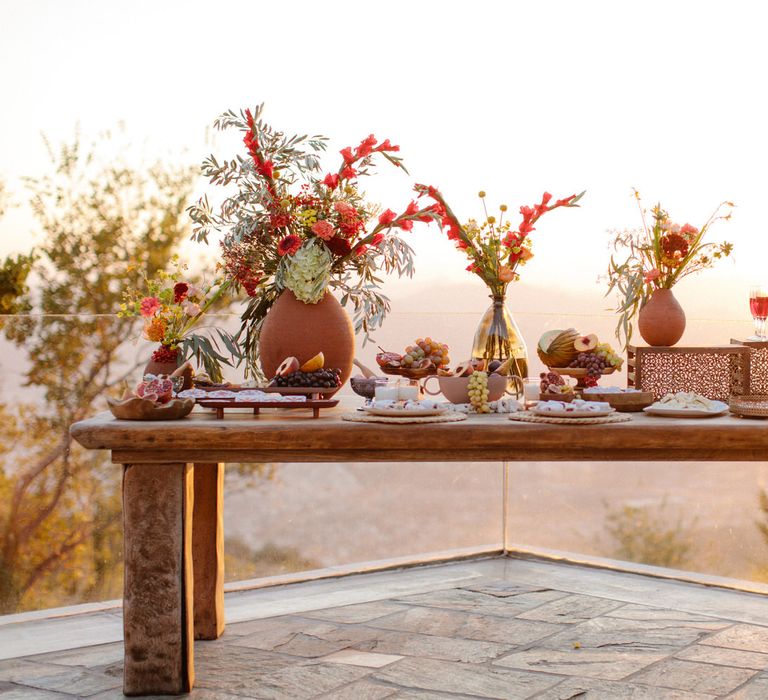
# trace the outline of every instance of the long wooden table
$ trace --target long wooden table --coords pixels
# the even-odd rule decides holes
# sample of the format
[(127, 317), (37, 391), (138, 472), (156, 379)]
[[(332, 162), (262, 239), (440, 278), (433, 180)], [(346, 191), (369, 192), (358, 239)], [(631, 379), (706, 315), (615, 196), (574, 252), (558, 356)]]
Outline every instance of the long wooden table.
[(603, 425), (559, 425), (512, 422), (502, 415), (474, 416), (459, 423), (395, 425), (344, 422), (339, 408), (313, 419), (294, 411), (271, 415), (228, 414), (224, 421), (197, 411), (182, 421), (154, 422), (120, 421), (105, 413), (73, 425), (70, 433), (86, 448), (111, 450), (112, 461), (123, 465), (123, 500), (125, 579), (123, 603), (125, 648), (124, 691), (127, 695), (188, 693), (194, 682), (193, 639), (216, 639), (224, 630), (223, 595), (223, 479), (225, 462), (547, 461), (761, 461), (768, 458), (768, 423), (725, 416), (705, 419), (658, 418), (635, 413), (632, 422)]

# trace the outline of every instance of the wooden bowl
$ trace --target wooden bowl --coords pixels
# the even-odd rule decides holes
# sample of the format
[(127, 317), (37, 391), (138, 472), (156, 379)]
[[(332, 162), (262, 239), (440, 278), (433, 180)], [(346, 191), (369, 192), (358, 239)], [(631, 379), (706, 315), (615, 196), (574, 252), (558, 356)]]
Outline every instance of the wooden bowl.
[(108, 397), (107, 402), (110, 410), (115, 417), (122, 420), (175, 420), (187, 416), (192, 410), (196, 402), (193, 398), (181, 399), (172, 399), (169, 403), (158, 405), (153, 400), (137, 397), (132, 397), (121, 400), (116, 400)]
[(654, 396), (652, 392), (634, 392), (622, 393), (608, 392), (604, 393), (598, 392), (582, 392), (582, 396), (585, 400), (606, 402), (618, 412), (638, 412), (655, 402)]
[(575, 392), (572, 391), (567, 393), (550, 393), (548, 392), (540, 393), (539, 398), (540, 401), (560, 401), (568, 403), (573, 401), (576, 396)]
[(380, 368), (383, 373), (394, 376), (400, 376), (411, 379), (421, 379), (430, 376), (436, 375), (438, 370), (432, 365), (431, 367), (416, 369), (410, 369), (402, 367), (398, 368), (392, 368), (382, 367)]

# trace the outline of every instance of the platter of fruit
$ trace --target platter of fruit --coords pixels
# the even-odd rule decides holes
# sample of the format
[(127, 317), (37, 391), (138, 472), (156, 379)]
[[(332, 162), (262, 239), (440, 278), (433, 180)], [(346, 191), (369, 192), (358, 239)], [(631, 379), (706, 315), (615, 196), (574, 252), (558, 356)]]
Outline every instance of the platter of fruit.
[(132, 392), (127, 392), (120, 401), (107, 397), (108, 408), (116, 418), (123, 420), (176, 420), (189, 414), (195, 406), (195, 400), (191, 398), (174, 398), (173, 391), (174, 387), (171, 379), (164, 375), (146, 375), (144, 379), (138, 384)]
[(601, 376), (610, 374), (621, 368), (623, 360), (608, 343), (600, 342), (596, 334), (580, 335), (574, 328), (564, 330), (553, 330), (542, 334), (537, 347), (537, 354), (551, 372), (578, 379), (577, 388), (596, 386)]
[(384, 400), (375, 400), (363, 407), (363, 411), (371, 415), (387, 417), (418, 417), (435, 416), (445, 414), (449, 409), (444, 406), (440, 406), (437, 402), (430, 400), (408, 400), (404, 401)]
[(302, 364), (296, 357), (285, 358), (278, 367), (275, 374), (263, 391), (279, 393), (285, 395), (295, 394), (309, 396), (322, 396), (329, 399), (341, 386), (341, 370), (337, 368), (326, 368), (324, 354), (320, 352)]
[(540, 373), (540, 383), (539, 385), (541, 401), (556, 400), (566, 402), (574, 401), (575, 393), (572, 387), (568, 385), (562, 375), (556, 372), (550, 371), (545, 373)]
[(386, 374), (403, 376), (408, 378), (417, 379), (447, 371), (450, 362), (449, 349), (447, 345), (427, 337), (417, 339), (414, 344), (406, 347), (403, 353), (386, 351), (380, 348), (381, 352), (376, 355), (376, 360), (382, 371)]
[(586, 401), (578, 399), (569, 402), (559, 401), (540, 401), (530, 411), (535, 415), (545, 417), (578, 419), (583, 418), (594, 418), (607, 416), (614, 412), (614, 409), (608, 404), (604, 402)]

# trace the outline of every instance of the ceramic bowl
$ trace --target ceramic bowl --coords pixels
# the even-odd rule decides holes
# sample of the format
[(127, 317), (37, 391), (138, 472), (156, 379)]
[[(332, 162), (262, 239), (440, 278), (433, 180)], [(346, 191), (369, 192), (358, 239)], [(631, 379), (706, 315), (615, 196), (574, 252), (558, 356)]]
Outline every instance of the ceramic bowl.
[[(442, 394), (450, 403), (459, 404), (469, 403), (468, 385), (469, 377), (456, 377), (438, 376), (425, 378), (423, 385), (425, 393), (432, 395)], [(509, 377), (491, 373), (488, 378), (488, 402), (497, 401), (504, 395), (508, 385)], [(438, 381), (439, 391), (431, 391), (427, 384), (434, 378)]]
[(148, 399), (137, 397), (132, 397), (121, 400), (106, 398), (110, 410), (115, 417), (122, 420), (173, 420), (183, 418), (191, 412), (195, 404), (195, 399), (191, 398), (183, 399), (174, 399), (165, 404), (159, 405)]

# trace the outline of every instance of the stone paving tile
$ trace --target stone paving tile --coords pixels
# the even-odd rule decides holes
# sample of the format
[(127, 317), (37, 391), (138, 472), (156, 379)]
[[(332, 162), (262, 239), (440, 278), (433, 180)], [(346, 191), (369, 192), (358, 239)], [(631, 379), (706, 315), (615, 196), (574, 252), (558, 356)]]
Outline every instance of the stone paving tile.
[(242, 637), (238, 637), (231, 644), (236, 646), (277, 652), (294, 656), (313, 658), (327, 655), (376, 636), (377, 632), (366, 627), (349, 625), (340, 626), (320, 621), (300, 620), (287, 621), (286, 629), (274, 628)]
[(414, 689), (479, 696), (485, 698), (499, 698), (503, 700), (515, 700), (527, 698), (554, 685), (559, 681), (558, 677), (486, 666), (424, 659), (407, 658), (372, 674), (374, 679), (392, 683)]
[(47, 676), (68, 670), (64, 667), (48, 663), (40, 663), (27, 659), (12, 659), (0, 661), (0, 680), (5, 681), (25, 682), (40, 677)]
[(713, 623), (722, 622), (722, 619), (715, 616), (708, 616), (676, 610), (648, 606), (637, 604), (626, 604), (606, 614), (609, 617), (615, 617), (625, 619), (655, 621), (684, 622), (686, 623), (693, 622)]
[(108, 674), (91, 672), (91, 671), (74, 668), (53, 675), (43, 676), (31, 680), (27, 680), (24, 684), (34, 688), (57, 691), (78, 696), (90, 696), (102, 691), (122, 687), (122, 678)]
[(548, 590), (538, 591), (522, 592), (518, 595), (500, 596), (484, 592), (461, 589), (446, 589), (437, 591), (413, 595), (396, 599), (401, 603), (406, 603), (426, 607), (432, 607), (465, 611), (483, 614), (507, 616), (526, 611), (548, 602), (564, 597), (563, 593)]
[(31, 657), (36, 663), (45, 662), (59, 665), (93, 667), (114, 663), (124, 659), (124, 647), (122, 642), (121, 642), (50, 653)]
[(519, 669), (590, 678), (597, 678), (609, 680), (619, 680), (639, 671), (652, 664), (666, 658), (667, 654), (662, 652), (606, 650), (585, 648), (563, 650), (544, 648), (536, 648), (514, 653), (495, 661), (492, 665)]
[(760, 626), (745, 624), (737, 624), (732, 627), (709, 637), (701, 642), (702, 644), (757, 652), (765, 652), (768, 648), (768, 628)]
[(390, 664), (403, 658), (403, 656), (350, 649), (344, 649), (342, 650), (320, 658), (317, 662), (328, 663), (339, 663), (372, 668), (380, 668)]
[(236, 693), (258, 700), (305, 700), (346, 686), (355, 681), (362, 679), (370, 675), (373, 669), (341, 664), (330, 664), (307, 663), (291, 665), (277, 671), (268, 672), (259, 678), (245, 683), (231, 690)]
[(259, 650), (218, 644), (214, 641), (202, 645), (198, 642), (195, 646), (196, 687), (227, 691), (237, 693), (237, 688), (266, 674), (280, 670), (302, 661), (303, 659), (284, 657)]
[(518, 615), (518, 619), (536, 620), (555, 623), (577, 624), (602, 615), (620, 607), (622, 603), (597, 597), (578, 594), (574, 594), (542, 605), (534, 609)]
[(50, 691), (27, 687), (17, 686), (15, 688), (7, 689), (0, 689), (0, 698), (3, 700), (72, 700), (72, 696)]
[(521, 620), (515, 618), (481, 615), (453, 610), (445, 610), (436, 608), (414, 607), (404, 612), (395, 614), (367, 624), (372, 627), (440, 636), (496, 642), (515, 646), (526, 645), (560, 631), (564, 626), (547, 623)]
[(482, 663), (496, 658), (512, 650), (511, 646), (490, 642), (459, 639), (430, 635), (380, 630), (375, 638), (355, 645), (355, 648), (391, 654), (396, 654), (412, 657), (421, 657), (469, 663)]
[(760, 671), (768, 668), (768, 654), (710, 646), (699, 644), (684, 649), (676, 654), (675, 658), (691, 661), (695, 661), (726, 666), (752, 669)]
[(362, 680), (341, 688), (333, 690), (328, 693), (317, 696), (318, 700), (321, 698), (324, 700), (382, 700), (386, 698), (393, 700), (398, 697), (396, 688), (372, 683), (366, 680)]
[(736, 668), (669, 659), (634, 675), (631, 681), (650, 685), (721, 695), (728, 693), (745, 683), (758, 673), (750, 669)]
[(727, 696), (727, 700), (765, 700), (768, 696), (768, 677), (764, 676), (760, 676), (751, 681), (731, 694)]
[(669, 622), (665, 620), (650, 621), (642, 620), (627, 620), (619, 618), (599, 617), (569, 628), (543, 641), (540, 646), (552, 649), (569, 649), (577, 645), (583, 648), (591, 648), (607, 650), (642, 651), (664, 652), (671, 653), (700, 640), (713, 630), (721, 629), (726, 623), (718, 622)]
[(595, 679), (568, 679), (553, 688), (535, 696), (535, 700), (707, 700), (714, 700), (716, 696), (709, 694), (697, 693), (681, 690), (653, 687), (627, 682), (604, 681)]
[(341, 623), (364, 623), (397, 612), (403, 611), (405, 606), (389, 601), (376, 601), (368, 603), (364, 603), (302, 613), (302, 617), (326, 620)]
[(469, 583), (462, 583), (456, 587), (465, 590), (486, 593), (501, 598), (518, 596), (522, 594), (535, 593), (541, 593), (558, 594), (563, 597), (568, 594), (549, 588), (517, 583), (503, 579), (484, 577), (474, 579)]

